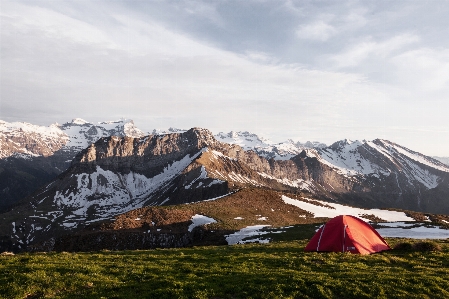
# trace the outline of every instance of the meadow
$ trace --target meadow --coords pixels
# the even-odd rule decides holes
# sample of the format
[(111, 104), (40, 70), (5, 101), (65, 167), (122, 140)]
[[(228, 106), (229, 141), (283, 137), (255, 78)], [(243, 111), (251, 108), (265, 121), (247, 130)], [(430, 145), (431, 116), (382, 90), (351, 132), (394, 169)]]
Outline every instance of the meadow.
[[(26, 253), (0, 256), (0, 298), (198, 298), (404, 298), (449, 298), (449, 240), (440, 240), (433, 243), (442, 249), (438, 251), (415, 250), (406, 246), (399, 250), (392, 250), (366, 256), (341, 253), (307, 253), (303, 251), (308, 239), (272, 242), (268, 244), (250, 244), (227, 246), (212, 246), (171, 249), (124, 251)], [(405, 240), (388, 238), (389, 245), (393, 246)]]

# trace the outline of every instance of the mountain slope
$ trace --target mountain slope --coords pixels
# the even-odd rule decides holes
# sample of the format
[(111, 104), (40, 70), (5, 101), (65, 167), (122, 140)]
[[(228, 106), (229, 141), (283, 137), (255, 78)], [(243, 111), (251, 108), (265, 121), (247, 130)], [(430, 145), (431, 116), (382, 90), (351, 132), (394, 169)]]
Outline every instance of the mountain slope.
[(307, 156), (316, 158), (323, 164), (330, 166), (338, 173), (351, 179), (351, 188), (358, 193), (364, 193), (368, 196), (374, 196), (379, 201), (391, 206), (419, 210), (428, 210), (428, 205), (431, 199), (428, 192), (440, 186), (445, 189), (448, 183), (449, 167), (436, 160), (386, 140), (377, 139), (373, 141), (351, 141), (346, 140), (335, 143), (329, 147), (315, 151), (309, 151)]
[[(192, 204), (161, 207), (147, 207), (139, 208), (117, 216), (110, 220), (102, 221), (91, 225), (82, 230), (55, 238), (51, 241), (33, 245), (31, 250), (38, 251), (87, 251), (107, 249), (111, 250), (140, 249), (167, 247), (182, 247), (196, 245), (218, 245), (235, 244), (235, 238), (242, 239), (246, 236), (237, 237), (245, 231), (255, 230), (263, 228), (278, 233), (283, 233), (290, 226), (300, 224), (316, 224), (325, 222), (327, 218), (344, 213), (356, 216), (366, 220), (383, 221), (412, 221), (414, 226), (419, 227), (418, 221), (426, 221), (427, 227), (431, 221), (434, 225), (444, 224), (449, 218), (436, 215), (400, 211), (360, 209), (305, 198), (291, 194), (285, 195), (281, 192), (256, 188), (245, 188), (228, 196), (213, 200), (197, 202)], [(315, 230), (316, 226), (308, 226), (311, 236)]]

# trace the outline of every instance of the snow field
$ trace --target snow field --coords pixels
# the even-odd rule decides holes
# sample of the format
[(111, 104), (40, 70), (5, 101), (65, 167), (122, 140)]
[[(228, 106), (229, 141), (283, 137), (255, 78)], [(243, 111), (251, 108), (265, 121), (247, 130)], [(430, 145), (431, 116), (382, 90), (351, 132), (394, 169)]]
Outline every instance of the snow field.
[(383, 227), (376, 229), (382, 237), (399, 237), (403, 238), (424, 239), (444, 239), (449, 238), (449, 230), (443, 229), (439, 227), (426, 226), (425, 224), (417, 224), (420, 225), (415, 224), (400, 222), (396, 222), (392, 223), (379, 223), (378, 225)]
[(239, 231), (232, 234), (226, 236), (226, 240), (228, 243), (228, 245), (250, 243), (258, 241), (261, 243), (267, 243), (270, 241), (268, 240), (261, 240), (257, 238), (255, 239), (247, 240), (243, 241), (243, 239), (253, 236), (257, 236), (269, 233), (267, 232), (263, 232), (259, 231), (263, 228), (271, 225), (255, 225), (253, 226), (249, 226), (244, 228)]
[(326, 202), (318, 200), (313, 200), (325, 205), (333, 207), (332, 209), (326, 207), (318, 206), (312, 203), (296, 200), (283, 195), (282, 199), (286, 204), (290, 204), (310, 212), (314, 214), (314, 217), (323, 217), (332, 218), (341, 215), (351, 215), (362, 219), (365, 221), (370, 221), (367, 219), (360, 216), (364, 214), (374, 215), (386, 221), (415, 221), (414, 219), (405, 215), (405, 213), (401, 212), (392, 211), (376, 209), (364, 209), (341, 205), (339, 204)]

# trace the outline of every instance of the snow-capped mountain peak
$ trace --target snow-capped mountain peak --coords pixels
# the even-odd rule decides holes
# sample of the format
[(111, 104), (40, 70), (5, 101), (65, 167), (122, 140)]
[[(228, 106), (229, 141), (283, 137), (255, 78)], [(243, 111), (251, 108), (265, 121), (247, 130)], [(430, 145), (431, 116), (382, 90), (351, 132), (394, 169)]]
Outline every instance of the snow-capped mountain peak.
[(48, 127), (35, 125), (24, 122), (15, 122), (9, 123), (4, 121), (0, 121), (0, 159), (18, 155), (25, 155), (22, 157), (31, 156), (49, 156), (66, 144), (68, 140), (68, 136), (61, 131), (59, 127), (52, 125)]
[(221, 132), (215, 135), (215, 137), (218, 141), (230, 144), (235, 144), (240, 146), (246, 150), (250, 150), (256, 148), (263, 148), (272, 144), (270, 140), (247, 131), (232, 131), (228, 133)]
[(188, 131), (184, 129), (182, 129), (171, 127), (167, 129), (154, 129), (149, 133), (152, 135), (164, 135), (174, 133), (182, 133)]
[(110, 121), (100, 122), (96, 125), (76, 117), (71, 123), (66, 123), (59, 127), (70, 139), (64, 148), (71, 151), (75, 150), (76, 152), (82, 150), (102, 137), (115, 136), (123, 137), (125, 136), (137, 138), (145, 135), (146, 134), (135, 126), (133, 121), (129, 119), (122, 119), (115, 121)]
[[(366, 142), (368, 144), (376, 146), (379, 150), (383, 149), (387, 150), (389, 155), (395, 154), (399, 154), (404, 156), (411, 160), (419, 163), (445, 172), (449, 172), (449, 167), (443, 163), (435, 159), (409, 149), (387, 140), (380, 139), (376, 139), (371, 142)], [(387, 153), (385, 150), (384, 152), (386, 155)]]
[[(363, 180), (373, 177), (379, 178), (392, 175), (399, 186), (398, 177), (402, 177), (403, 183), (414, 188), (419, 188), (418, 185), (423, 186), (427, 189), (435, 188), (440, 183), (442, 179), (440, 171), (449, 173), (449, 167), (439, 161), (410, 150), (387, 140), (377, 139), (370, 141), (351, 141), (347, 139), (336, 142), (327, 148), (318, 149), (315, 151), (307, 151), (307, 156), (316, 158), (322, 163), (327, 165), (342, 175), (350, 177), (357, 177)], [(404, 187), (397, 187), (399, 191)]]
[(74, 124), (82, 125), (90, 123), (85, 120), (80, 118), (74, 118), (76, 119), (72, 119), (71, 123)]
[(444, 157), (432, 156), (432, 158), (439, 161), (448, 166), (449, 166), (449, 157)]
[(273, 158), (276, 160), (287, 160), (301, 153), (304, 149), (317, 147), (318, 148), (326, 147), (325, 144), (318, 142), (313, 142), (307, 141), (306, 143), (296, 142), (289, 138), (286, 142), (274, 143), (268, 139), (260, 136), (256, 134), (245, 131), (243, 132), (238, 132), (232, 131), (228, 133), (221, 132), (215, 135), (215, 138), (219, 141), (226, 143), (239, 145), (246, 150), (253, 150), (260, 156), (262, 156), (268, 159)]
[(318, 141), (308, 141), (304, 143), (298, 142), (297, 141), (296, 145), (301, 148), (322, 148), (327, 147), (327, 145)]
[(73, 158), (76, 153), (102, 137), (113, 136), (119, 136), (140, 137), (146, 135), (135, 126), (133, 121), (128, 119), (123, 119), (116, 121), (101, 122), (96, 125), (80, 118), (76, 118), (60, 126), (57, 122), (48, 126), (33, 125), (25, 122), (14, 122), (10, 123), (0, 120), (0, 158), (4, 158), (12, 156), (22, 157), (31, 156), (50, 156), (59, 150), (71, 153), (69, 159)]

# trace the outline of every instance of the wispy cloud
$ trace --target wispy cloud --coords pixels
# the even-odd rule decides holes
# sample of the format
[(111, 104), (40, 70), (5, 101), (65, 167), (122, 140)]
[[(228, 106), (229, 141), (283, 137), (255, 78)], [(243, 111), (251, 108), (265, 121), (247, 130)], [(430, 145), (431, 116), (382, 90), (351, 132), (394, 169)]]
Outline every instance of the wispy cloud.
[[(81, 20), (77, 20), (87, 33), (91, 31), (103, 42), (86, 42), (78, 38), (79, 32), (67, 32), (62, 35), (48, 33), (33, 23), (40, 16), (31, 10), (26, 15), (9, 23), (7, 32), (16, 32), (12, 35), (4, 32), (2, 45), (4, 49), (8, 47), (2, 62), (2, 76), (3, 98), (14, 98), (14, 103), (3, 103), (3, 110), (10, 112), (9, 117), (34, 120), (33, 110), (45, 107), (54, 112), (44, 121), (62, 121), (74, 117), (73, 113), (92, 120), (102, 120), (126, 115), (144, 124), (148, 129), (161, 126), (157, 123), (161, 118), (171, 119), (174, 126), (187, 127), (197, 125), (219, 130), (226, 130), (230, 127), (271, 133), (295, 131), (311, 122), (316, 122), (329, 127), (346, 113), (347, 108), (355, 104), (361, 94), (369, 98), (377, 93), (357, 75), (304, 69), (294, 65), (274, 63), (270, 55), (262, 52), (249, 52), (244, 56), (212, 47), (181, 33), (172, 31), (150, 20), (144, 20), (125, 14), (111, 13), (115, 26), (104, 30)], [(47, 12), (48, 21), (56, 28), (66, 28), (75, 22), (70, 16)], [(27, 107), (17, 116), (12, 108), (19, 103), (26, 103)], [(284, 119), (295, 119), (295, 129)], [(268, 120), (277, 120), (276, 127)], [(347, 97), (346, 90), (352, 91), (351, 96)], [(18, 46), (33, 50), (19, 50)], [(102, 109), (92, 109), (93, 105)]]
[(223, 27), (225, 22), (218, 12), (216, 7), (217, 3), (200, 1), (188, 1), (183, 3), (185, 6), (181, 8), (183, 9), (188, 13), (196, 17), (204, 18), (218, 26)]
[(431, 101), (436, 98), (435, 92), (445, 92), (441, 95), (446, 99), (449, 92), (449, 49), (441, 49), (419, 48), (402, 53), (392, 58), (391, 60), (397, 70), (397, 76), (399, 83), (409, 90), (414, 90), (419, 86), (419, 93), (424, 94), (430, 92), (432, 93), (432, 98), (426, 99)]
[(336, 68), (356, 67), (368, 59), (383, 59), (392, 55), (398, 50), (402, 49), (406, 46), (417, 42), (421, 39), (417, 35), (406, 33), (381, 41), (375, 41), (372, 37), (366, 38), (366, 40), (359, 42), (351, 46), (340, 53), (335, 55), (332, 55), (329, 60), (333, 63)]
[(305, 39), (309, 39), (319, 41), (326, 41), (337, 33), (337, 30), (332, 26), (322, 20), (316, 21), (312, 23), (300, 26), (298, 30), (296, 31), (296, 35), (300, 38)]

